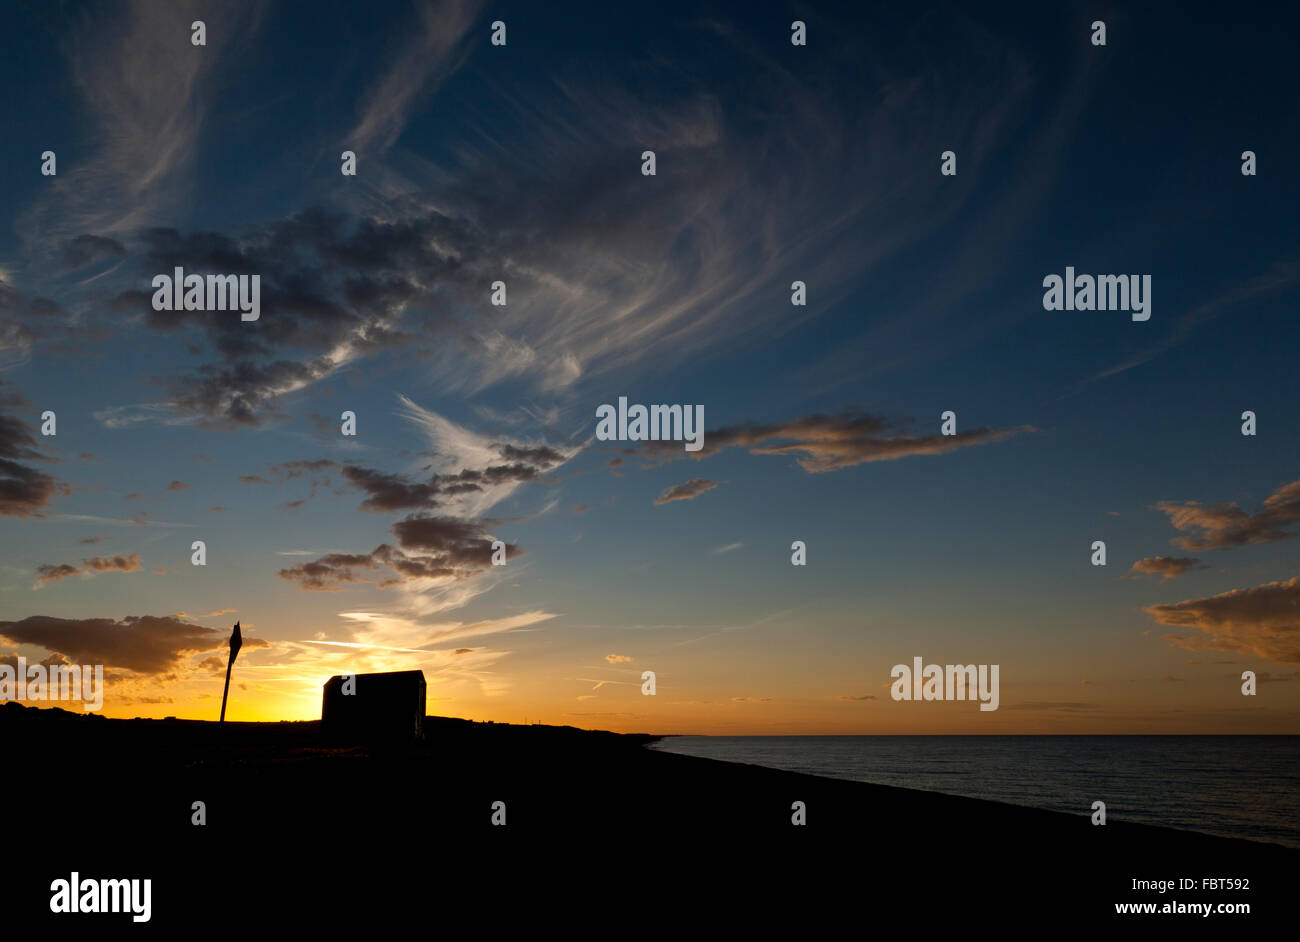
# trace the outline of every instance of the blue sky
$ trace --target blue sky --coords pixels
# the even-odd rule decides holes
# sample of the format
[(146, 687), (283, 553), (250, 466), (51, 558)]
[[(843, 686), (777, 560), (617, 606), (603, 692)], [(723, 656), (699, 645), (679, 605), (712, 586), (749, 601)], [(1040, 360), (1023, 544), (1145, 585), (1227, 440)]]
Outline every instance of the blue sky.
[[(1300, 477), (1295, 401), (1297, 134), (1286, 23), (1243, 14), (1226, 23), (1183, 6), (1135, 12), (1104, 5), (973, 13), (961, 6), (668, 5), (639, 10), (471, 3), (34, 5), (10, 14), (2, 165), (0, 260), (6, 458), (50, 480), (17, 488), (1, 519), (0, 655), (106, 660), (112, 713), (206, 715), (219, 650), (233, 617), (252, 627), (244, 717), (314, 716), (323, 679), (344, 669), (426, 669), (434, 713), (674, 731), (1277, 731), (1296, 719), (1294, 684), (1264, 684), (1258, 703), (1238, 700), (1241, 669), (1295, 681), (1300, 661), (1285, 606), (1298, 604), (1295, 497), (1268, 498)], [(1004, 708), (998, 715), (887, 699), (888, 666), (913, 657), (1003, 664)], [(593, 440), (595, 406), (618, 399), (704, 405), (704, 456)], [(264, 314), (150, 311), (149, 279), (176, 263), (198, 272), (262, 272)], [(1152, 319), (1116, 312), (1043, 310), (1042, 278), (1065, 271), (1151, 274)], [(1241, 519), (1177, 530), (1173, 505), (1238, 505)], [(519, 550), (503, 570), (487, 566), (469, 548), (498, 537)], [(1195, 559), (1178, 572), (1123, 578), (1136, 560)], [(714, 484), (692, 499), (655, 504), (667, 489), (698, 478)], [(433, 482), (428, 500), (392, 500), (393, 487)], [(392, 528), (412, 518), (436, 532), (418, 544)], [(445, 567), (437, 577), (393, 570), (393, 558)], [(479, 490), (433, 493), (467, 470)], [(639, 695), (641, 670), (658, 672), (657, 698)], [(358, 414), (356, 438), (337, 434), (342, 410)], [(36, 432), (45, 409), (58, 413), (57, 437)], [(809, 544), (807, 567), (789, 565), (794, 539)], [(193, 539), (207, 542), (208, 566), (189, 565)], [(57, 152), (58, 176), (38, 173), (44, 149)], [(789, 304), (794, 279), (808, 283), (807, 307)], [(807, 22), (808, 46), (790, 45), (793, 19)], [(1108, 542), (1108, 566), (1088, 564), (1096, 539)], [(505, 308), (487, 301), (498, 277), (509, 286)], [(342, 150), (357, 153), (357, 176), (339, 174)], [(957, 176), (940, 175), (940, 153), (957, 152)], [(314, 582), (293, 569), (315, 562), (331, 571)], [(1258, 414), (1257, 436), (1239, 434), (1245, 409)], [(1094, 19), (1107, 22), (1107, 46), (1089, 42)], [(945, 409), (965, 438), (938, 436)], [(194, 19), (206, 22), (207, 46), (190, 45)], [(1258, 175), (1239, 172), (1245, 149), (1257, 152)], [(656, 151), (657, 175), (641, 175), (643, 150)], [(494, 20), (507, 23), (507, 45), (489, 43)]]

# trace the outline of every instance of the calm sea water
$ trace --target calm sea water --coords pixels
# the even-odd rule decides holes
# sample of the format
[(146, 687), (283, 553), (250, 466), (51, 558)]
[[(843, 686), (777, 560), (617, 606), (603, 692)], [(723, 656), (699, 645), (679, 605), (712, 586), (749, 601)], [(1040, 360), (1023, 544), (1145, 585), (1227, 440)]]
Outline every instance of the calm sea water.
[(1094, 799), (1105, 801), (1108, 819), (1126, 820), (1300, 847), (1300, 736), (876, 736), (692, 737), (665, 738), (651, 747), (670, 752), (850, 780), (946, 793), (1086, 815)]

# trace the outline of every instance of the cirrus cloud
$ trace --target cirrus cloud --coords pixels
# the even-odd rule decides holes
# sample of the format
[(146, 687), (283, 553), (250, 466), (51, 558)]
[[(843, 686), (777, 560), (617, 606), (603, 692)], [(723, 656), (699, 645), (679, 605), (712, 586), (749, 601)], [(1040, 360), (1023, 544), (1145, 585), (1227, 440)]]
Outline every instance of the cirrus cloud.
[(654, 501), (654, 505), (658, 506), (677, 501), (690, 500), (718, 486), (720, 482), (700, 478), (696, 478), (679, 485), (675, 485), (667, 489)]
[(733, 447), (745, 448), (753, 455), (793, 455), (801, 468), (808, 473), (835, 471), (865, 463), (893, 460), (912, 456), (945, 454), (967, 447), (1001, 441), (1019, 434), (1037, 432), (1036, 427), (1027, 425), (998, 429), (982, 427), (947, 435), (939, 434), (920, 434), (910, 431), (911, 421), (848, 411), (835, 415), (815, 414), (788, 421), (768, 424), (747, 423), (706, 432), (701, 450), (686, 453), (674, 442), (646, 443), (643, 450), (659, 462), (684, 457), (701, 459)]

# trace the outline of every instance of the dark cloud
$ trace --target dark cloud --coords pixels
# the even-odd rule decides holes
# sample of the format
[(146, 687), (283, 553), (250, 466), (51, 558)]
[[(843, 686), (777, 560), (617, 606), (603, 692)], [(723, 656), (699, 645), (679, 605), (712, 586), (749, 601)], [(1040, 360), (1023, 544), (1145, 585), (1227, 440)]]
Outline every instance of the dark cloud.
[(165, 490), (169, 492), (181, 491), (189, 488), (188, 484), (179, 480), (173, 480), (166, 486)]
[(353, 464), (340, 465), (332, 460), (294, 461), (269, 466), (270, 478), (257, 475), (241, 475), (239, 480), (252, 484), (276, 483), (312, 474), (313, 497), (317, 486), (330, 486), (330, 478), (320, 476), (321, 472), (337, 469), (348, 486), (367, 495), (358, 508), (365, 512), (386, 513), (437, 509), (444, 498), (481, 490), (485, 487), (508, 483), (525, 483), (545, 480), (543, 474), (556, 464), (567, 459), (549, 446), (522, 448), (499, 444), (500, 451), (516, 460), (509, 464), (495, 465), (480, 469), (466, 468), (452, 474), (434, 474), (418, 479)]
[[(152, 329), (200, 335), (215, 357), (194, 376), (171, 377), (169, 407), (217, 426), (260, 425), (280, 414), (281, 400), (361, 356), (380, 351), (445, 364), (449, 383), (481, 386), (529, 374), (548, 387), (624, 366), (655, 349), (680, 349), (685, 337), (695, 349), (727, 341), (727, 325), (753, 324), (760, 297), (794, 270), (823, 272), (821, 298), (834, 296), (829, 284), (860, 270), (859, 253), (823, 225), (828, 209), (847, 219), (842, 186), (825, 175), (808, 175), (818, 200), (764, 200), (770, 186), (788, 186), (792, 159), (816, 166), (825, 153), (794, 140), (829, 127), (826, 97), (793, 80), (781, 96), (781, 120), (761, 122), (771, 133), (761, 171), (752, 160), (752, 134), (724, 136), (725, 113), (711, 94), (647, 110), (627, 94), (565, 95), (562, 104), (571, 132), (556, 136), (552, 120), (537, 121), (508, 148), (491, 142), (440, 181), (436, 198), (414, 192), (385, 201), (366, 218), (315, 208), (233, 234), (160, 228), (145, 230), (127, 248), (140, 282), (178, 266), (193, 274), (258, 273), (262, 280), (262, 316), (253, 329), (228, 312), (152, 311), (148, 293), (134, 286), (117, 297)], [(661, 165), (662, 198), (646, 201), (643, 181), (625, 174), (627, 141), (650, 134), (664, 150), (691, 156)], [(489, 308), (486, 286), (505, 269), (511, 272), (510, 310)], [(803, 231), (797, 249), (776, 251), (763, 232)], [(601, 312), (615, 299), (626, 330), (611, 331)], [(848, 150), (854, 164), (878, 148), (861, 147), (864, 137)]]
[(483, 490), (478, 484), (470, 483), (455, 483), (451, 484), (446, 484), (441, 486), (441, 492), (446, 495), (453, 496), (460, 494)]
[[(249, 475), (240, 480), (259, 483), (278, 483), (310, 475), (313, 498), (317, 487), (331, 484), (323, 473), (337, 471), (346, 485), (366, 495), (358, 509), (371, 513), (418, 512), (392, 525), (397, 545), (382, 544), (368, 553), (335, 553), (279, 570), (277, 575), (309, 591), (336, 591), (349, 584), (368, 583), (385, 589), (411, 579), (432, 578), (466, 579), (490, 567), (493, 541), (483, 523), (427, 513), (438, 509), (442, 499), (500, 484), (542, 480), (544, 472), (568, 459), (547, 445), (523, 446), (500, 443), (494, 446), (508, 464), (463, 469), (453, 474), (436, 473), (417, 479), (354, 464), (340, 464), (328, 459), (292, 461), (268, 466), (269, 476)], [(507, 558), (515, 558), (525, 552), (515, 544), (505, 546)], [(310, 497), (285, 503), (287, 510), (302, 506)]]
[(404, 583), (407, 579), (455, 577), (458, 573), (457, 569), (441, 564), (436, 557), (409, 557), (399, 552), (395, 553), (389, 548), (383, 559), (400, 576), (386, 579), (377, 584), (382, 588), (386, 588)]
[(667, 489), (653, 502), (657, 506), (676, 501), (690, 500), (709, 490), (718, 486), (718, 482), (700, 478), (696, 478), (679, 485), (675, 485)]
[(1206, 598), (1150, 606), (1144, 609), (1160, 625), (1193, 629), (1200, 633), (1188, 635), (1168, 634), (1163, 637), (1173, 645), (1190, 650), (1244, 651), (1279, 663), (1300, 664), (1300, 575), (1285, 581), (1273, 582), (1254, 587), (1233, 590)]
[[(437, 566), (433, 560), (422, 557), (409, 557), (387, 544), (382, 544), (368, 554), (350, 554), (338, 553), (328, 554), (316, 560), (280, 570), (278, 575), (287, 581), (296, 582), (302, 589), (314, 591), (337, 591), (345, 584), (365, 582), (385, 588), (402, 583), (407, 577), (455, 575), (455, 570)], [(401, 575), (376, 578), (365, 573), (380, 573), (386, 567)]]
[(111, 259), (123, 258), (127, 251), (122, 244), (110, 238), (89, 234), (82, 234), (66, 241), (61, 248), (59, 259), (59, 267), (65, 271), (74, 270)]
[(837, 415), (816, 414), (786, 422), (769, 424), (752, 423), (704, 431), (703, 448), (694, 452), (685, 451), (681, 442), (643, 442), (642, 451), (660, 461), (682, 458), (705, 458), (731, 447), (746, 448), (751, 454), (796, 456), (799, 466), (809, 473), (833, 471), (869, 462), (892, 460), (918, 455), (944, 454), (966, 447), (1000, 441), (1018, 434), (1038, 431), (1029, 425), (1000, 429), (978, 428), (951, 435), (909, 433), (910, 420), (893, 420), (871, 414), (844, 412)]
[[(1275, 675), (1266, 671), (1256, 671), (1256, 681), (1260, 686), (1267, 683), (1286, 682), (1300, 680), (1300, 671), (1292, 672), (1288, 674), (1281, 674)], [(1236, 674), (1227, 675), (1235, 680), (1240, 680), (1240, 675)]]
[(315, 460), (296, 460), (270, 466), (275, 473), (289, 479), (295, 479), (303, 476), (308, 473), (322, 471), (337, 467), (336, 462), (328, 459), (319, 459)]
[(167, 383), (171, 396), (169, 404), (175, 411), (195, 415), (212, 421), (201, 424), (219, 427), (258, 426), (270, 419), (284, 417), (275, 407), (280, 395), (309, 385), (332, 371), (334, 364), (326, 357), (305, 362), (280, 360), (264, 364), (242, 362), (226, 367), (206, 364), (198, 368), (197, 375), (174, 378)]
[[(64, 655), (55, 652), (36, 662), (45, 667), (55, 667), (68, 666), (72, 663)], [(0, 655), (0, 664), (4, 664), (16, 669), (18, 665), (18, 654), (11, 654), (9, 655)]]
[(100, 572), (107, 571), (119, 571), (128, 572), (138, 570), (140, 566), (138, 554), (134, 553), (127, 557), (117, 555), (110, 557), (94, 557), (83, 561), (87, 569)]
[[(438, 476), (434, 475), (426, 481), (411, 481), (399, 475), (354, 465), (340, 465), (328, 459), (310, 461), (294, 461), (269, 466), (274, 481), (258, 475), (241, 476), (240, 480), (246, 483), (270, 484), (303, 477), (308, 474), (318, 475), (325, 470), (338, 469), (348, 485), (369, 495), (359, 507), (364, 511), (377, 513), (430, 508), (436, 506), (439, 493), (451, 493), (440, 484)], [(330, 478), (318, 476), (312, 480), (313, 497), (317, 486), (329, 486)]]
[[(843, 237), (848, 219), (866, 235), (889, 229), (887, 213), (844, 180), (879, 179), (880, 135), (897, 131), (844, 117), (839, 107), (861, 108), (859, 99), (833, 100), (782, 70), (771, 70), (765, 102), (776, 103), (776, 117), (759, 122), (725, 111), (712, 93), (691, 94), (649, 109), (630, 92), (566, 90), (558, 105), (566, 134), (555, 134), (554, 107), (543, 109), (506, 146), (490, 137), (462, 152), (466, 163), (440, 175), (437, 196), (409, 192), (374, 206), (368, 218), (315, 208), (234, 233), (145, 229), (126, 248), (139, 281), (115, 299), (121, 310), (136, 312), (150, 329), (201, 338), (214, 356), (192, 376), (168, 377), (169, 408), (226, 428), (262, 424), (282, 414), (282, 400), (362, 356), (379, 351), (446, 364), (447, 383), (481, 387), (528, 374), (546, 388), (627, 366), (655, 352), (720, 346), (759, 318), (785, 323), (786, 314), (758, 302), (795, 272), (818, 272), (819, 298), (830, 298), (861, 270), (862, 240)], [(227, 311), (153, 311), (146, 279), (179, 266), (192, 275), (258, 273), (262, 280), (262, 317), (252, 329)], [(660, 164), (661, 194), (646, 201), (643, 181), (626, 173), (627, 142), (648, 136), (681, 158)], [(489, 309), (486, 286), (503, 271), (511, 272), (509, 309)], [(791, 166), (820, 167), (825, 163), (827, 127), (844, 157), (835, 173), (791, 173)], [(918, 172), (898, 191), (923, 196), (933, 188)], [(796, 246), (777, 248), (766, 233), (801, 232)], [(771, 200), (765, 195), (787, 188), (800, 178), (801, 199)], [(605, 313), (615, 301), (622, 330), (610, 331)], [(901, 142), (919, 149), (918, 135)]]
[(13, 351), (25, 358), (39, 344), (45, 344), (43, 351), (53, 355), (102, 356), (102, 351), (82, 346), (84, 342), (100, 343), (111, 335), (99, 326), (96, 312), (92, 311), (79, 315), (69, 311), (53, 299), (41, 297), (26, 298), (1, 279), (0, 281), (0, 329), (0, 350)]
[[(28, 466), (24, 462), (35, 460), (46, 461), (51, 460), (41, 453), (33, 431), (26, 423), (5, 411), (0, 411), (0, 516), (39, 517), (54, 498), (71, 494), (70, 486)], [(19, 393), (0, 380), (0, 409), (30, 407), (30, 403)]]
[[(267, 477), (246, 475), (243, 480), (275, 484), (311, 474), (312, 497), (318, 485), (329, 486), (330, 479), (321, 475), (336, 471), (345, 485), (366, 495), (358, 509), (373, 513), (416, 512), (392, 525), (395, 544), (384, 543), (367, 553), (334, 553), (278, 570), (278, 576), (309, 591), (337, 591), (348, 585), (361, 583), (387, 588), (418, 579), (468, 579), (491, 567), (493, 541), (486, 523), (432, 514), (448, 498), (493, 486), (543, 480), (545, 472), (568, 459), (551, 446), (498, 443), (493, 446), (506, 463), (480, 468), (464, 468), (454, 473), (433, 473), (416, 478), (353, 464), (340, 464), (329, 459), (303, 460), (270, 465)], [(523, 549), (511, 543), (504, 547), (508, 560), (524, 554)], [(307, 498), (284, 505), (291, 509), (303, 505)]]
[(424, 508), (435, 506), (439, 488), (436, 483), (411, 483), (396, 475), (356, 466), (344, 466), (341, 472), (350, 485), (369, 494), (360, 506), (361, 510), (373, 512), (392, 512)]
[(129, 556), (95, 557), (83, 560), (83, 567), (78, 567), (67, 564), (47, 564), (36, 567), (37, 585), (58, 581), (82, 573), (107, 572), (132, 572), (141, 569), (138, 554), (133, 553)]
[[(365, 554), (331, 553), (313, 561), (282, 569), (278, 573), (281, 578), (297, 583), (300, 588), (317, 591), (334, 591), (352, 583), (371, 583), (384, 589), (417, 578), (469, 578), (491, 567), (492, 538), (478, 522), (437, 517), (411, 517), (394, 524), (392, 528), (401, 548), (384, 543)], [(524, 554), (524, 549), (508, 543), (505, 548), (508, 560)]]
[[(74, 663), (99, 664), (146, 674), (165, 674), (175, 671), (188, 656), (225, 647), (227, 637), (226, 631), (185, 622), (174, 616), (127, 616), (119, 620), (108, 618), (67, 619), (37, 614), (18, 621), (0, 621), (0, 635), (17, 644), (33, 644), (64, 655)], [(269, 641), (244, 635), (244, 647), (269, 647)]]
[(842, 695), (836, 698), (842, 701), (868, 701), (877, 699), (876, 695), (848, 696)]
[(369, 554), (353, 554), (331, 553), (311, 562), (298, 564), (280, 570), (278, 574), (281, 578), (298, 583), (302, 589), (336, 591), (342, 584), (364, 581), (377, 582), (356, 573), (356, 569), (377, 570), (381, 566), (375, 556), (387, 548), (385, 544)]
[[(407, 518), (394, 524), (392, 528), (402, 548), (435, 553), (445, 557), (454, 564), (475, 568), (490, 565), (490, 536), (479, 522), (442, 517), (420, 516)], [(507, 546), (508, 556), (514, 556), (519, 547)]]
[(1192, 558), (1156, 556), (1142, 559), (1134, 562), (1130, 571), (1124, 578), (1136, 579), (1146, 575), (1160, 575), (1162, 582), (1171, 580), (1189, 571), (1207, 568), (1199, 559)]
[(1248, 514), (1235, 503), (1206, 506), (1194, 501), (1188, 502), (1161, 501), (1155, 507), (1167, 515), (1175, 529), (1195, 535), (1172, 539), (1173, 544), (1190, 551), (1202, 551), (1290, 539), (1300, 536), (1300, 530), (1288, 529), (1300, 521), (1300, 479), (1281, 486), (1263, 502), (1261, 509), (1256, 514)]
[(69, 312), (56, 302), (50, 299), (37, 297), (28, 302), (27, 313), (39, 318), (51, 318), (70, 319)]
[(69, 564), (44, 564), (36, 567), (36, 581), (38, 585), (58, 581), (81, 573), (84, 570)]
[(547, 446), (529, 447), (520, 447), (507, 443), (499, 443), (493, 446), (498, 448), (506, 461), (551, 467), (562, 463), (566, 460), (565, 456), (554, 449)]
[(435, 213), (404, 221), (365, 220), (314, 209), (249, 230), (238, 236), (202, 231), (185, 234), (170, 228), (145, 229), (130, 250), (142, 278), (183, 268), (187, 274), (259, 274), (261, 316), (254, 331), (227, 311), (154, 311), (150, 292), (130, 288), (115, 299), (119, 309), (140, 312), (147, 327), (160, 331), (199, 331), (218, 358), (200, 367), (196, 375), (171, 377), (166, 381), (172, 410), (199, 417), (205, 424), (226, 427), (259, 425), (279, 415), (278, 400), (329, 375), (345, 361), (377, 351), (415, 349), (426, 345), (440, 318), (433, 310), (448, 308), (443, 296), (464, 266), (459, 257), (467, 244), (453, 223)]
[(293, 510), (300, 508), (317, 496), (317, 487), (330, 487), (331, 481), (329, 477), (319, 475), (318, 472), (338, 467), (336, 463), (327, 459), (311, 461), (293, 461), (269, 466), (270, 478), (259, 475), (243, 475), (238, 478), (242, 483), (271, 485), (283, 483), (288, 480), (301, 478), (312, 473), (311, 490), (307, 497), (285, 502), (281, 506), (286, 509)]

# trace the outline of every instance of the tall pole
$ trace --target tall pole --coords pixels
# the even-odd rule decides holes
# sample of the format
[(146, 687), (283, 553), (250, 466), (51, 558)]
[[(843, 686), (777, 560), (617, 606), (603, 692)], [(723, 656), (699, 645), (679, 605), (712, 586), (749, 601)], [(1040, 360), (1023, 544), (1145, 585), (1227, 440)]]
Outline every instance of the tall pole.
[(242, 644), (242, 639), (239, 621), (234, 627), (232, 635), (229, 641), (229, 654), (219, 723), (224, 723), (231, 670), (233, 663)]

